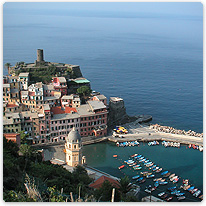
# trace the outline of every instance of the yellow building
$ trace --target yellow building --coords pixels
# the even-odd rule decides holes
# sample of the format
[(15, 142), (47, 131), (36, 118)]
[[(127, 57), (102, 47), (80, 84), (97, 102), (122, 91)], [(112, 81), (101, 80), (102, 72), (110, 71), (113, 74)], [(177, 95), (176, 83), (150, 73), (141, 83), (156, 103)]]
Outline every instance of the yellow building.
[(85, 158), (83, 157), (82, 159), (82, 146), (81, 137), (78, 131), (77, 131), (74, 126), (73, 128), (68, 135), (67, 139), (66, 137), (65, 149), (66, 157), (66, 161), (67, 165), (74, 167), (78, 165), (81, 165), (85, 163)]

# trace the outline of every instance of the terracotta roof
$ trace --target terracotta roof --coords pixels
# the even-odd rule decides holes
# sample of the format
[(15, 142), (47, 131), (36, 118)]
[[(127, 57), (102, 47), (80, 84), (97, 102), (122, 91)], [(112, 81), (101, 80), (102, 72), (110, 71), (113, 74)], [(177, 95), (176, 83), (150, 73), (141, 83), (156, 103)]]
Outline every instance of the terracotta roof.
[(30, 92), (29, 90), (29, 96), (35, 96), (35, 92)]
[(58, 114), (71, 113), (71, 111), (76, 112), (77, 112), (76, 108), (66, 107), (65, 106), (65, 110), (61, 110), (63, 109), (60, 107), (52, 107), (51, 110), (52, 113), (53, 111), (53, 114)]
[(90, 184), (89, 186), (93, 188), (98, 189), (101, 187), (105, 180), (106, 181), (107, 180), (108, 181), (114, 186), (118, 188), (119, 188), (119, 182), (111, 178), (107, 177), (103, 175), (102, 176), (95, 181), (95, 182)]
[(7, 104), (6, 107), (17, 107), (19, 105), (13, 104)]

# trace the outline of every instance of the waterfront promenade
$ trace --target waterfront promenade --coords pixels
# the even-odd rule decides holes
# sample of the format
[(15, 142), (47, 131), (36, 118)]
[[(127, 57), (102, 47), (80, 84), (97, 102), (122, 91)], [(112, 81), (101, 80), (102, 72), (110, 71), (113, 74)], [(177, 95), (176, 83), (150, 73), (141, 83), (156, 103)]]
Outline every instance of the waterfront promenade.
[(143, 126), (137, 123), (133, 122), (134, 123), (131, 123), (123, 125), (129, 131), (128, 134), (123, 134), (124, 138), (119, 138), (113, 137), (111, 134), (108, 138), (109, 141), (117, 142), (130, 141), (135, 141), (133, 140), (142, 141), (155, 141), (153, 140), (162, 141), (169, 141), (178, 142), (184, 144), (192, 144), (199, 145), (203, 146), (203, 138), (199, 137), (192, 136), (186, 135), (175, 134), (160, 132), (153, 129), (150, 129), (149, 126)]

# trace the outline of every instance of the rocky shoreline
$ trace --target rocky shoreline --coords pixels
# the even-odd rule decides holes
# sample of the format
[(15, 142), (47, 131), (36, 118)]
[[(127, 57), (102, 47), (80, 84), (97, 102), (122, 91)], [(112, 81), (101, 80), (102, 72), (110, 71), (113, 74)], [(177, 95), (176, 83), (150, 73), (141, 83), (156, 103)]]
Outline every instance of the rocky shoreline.
[(182, 130), (178, 130), (172, 127), (166, 126), (162, 126), (158, 124), (152, 124), (154, 125), (150, 125), (150, 129), (153, 129), (157, 131), (162, 132), (174, 134), (186, 135), (191, 136), (199, 137), (203, 138), (203, 133), (198, 133), (194, 131), (190, 130), (188, 131)]

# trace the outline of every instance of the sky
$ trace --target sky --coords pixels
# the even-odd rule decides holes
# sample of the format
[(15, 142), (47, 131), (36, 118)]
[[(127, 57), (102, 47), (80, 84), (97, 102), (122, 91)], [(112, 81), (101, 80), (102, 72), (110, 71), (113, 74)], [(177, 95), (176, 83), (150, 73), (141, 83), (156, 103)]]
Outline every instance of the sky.
[(202, 12), (203, 6), (200, 2), (143, 2), (145, 3), (139, 2), (98, 2), (100, 3), (94, 2), (75, 2), (77, 3), (69, 2), (34, 2), (6, 2), (3, 6), (4, 12), (6, 12), (9, 10), (19, 12), (23, 10), (58, 10), (81, 11), (106, 12), (104, 11), (111, 12), (111, 11), (118, 12), (143, 13), (147, 13), (151, 14), (151, 13), (180, 15), (185, 14), (183, 15), (202, 16)]

